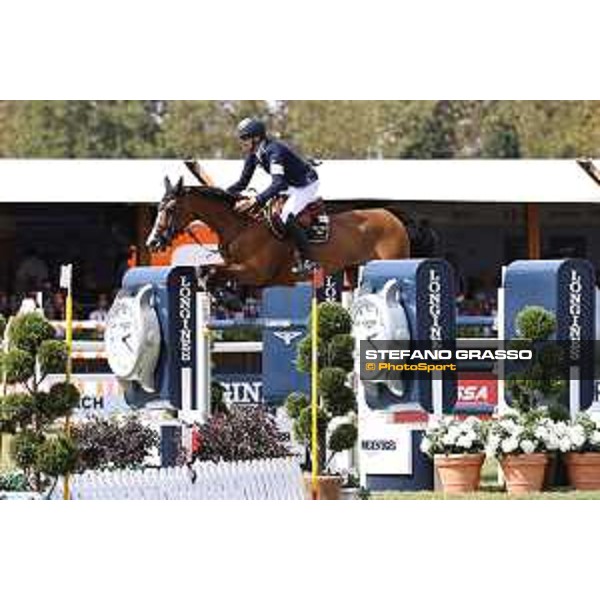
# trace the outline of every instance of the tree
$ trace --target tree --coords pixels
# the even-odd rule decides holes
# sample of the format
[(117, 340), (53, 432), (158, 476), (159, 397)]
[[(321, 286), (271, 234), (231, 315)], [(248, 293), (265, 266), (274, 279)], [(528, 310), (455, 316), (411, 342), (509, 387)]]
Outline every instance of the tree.
[(306, 154), (326, 159), (334, 158), (339, 159), (366, 158), (370, 153), (374, 154), (377, 149), (377, 102), (369, 101), (288, 101), (278, 107), (280, 115), (279, 126), (281, 135), (290, 141)]
[(129, 158), (155, 155), (159, 123), (151, 102), (121, 101), (27, 101), (14, 104), (10, 107), (12, 131), (5, 143), (5, 154), (17, 157), (58, 158)]
[(272, 117), (268, 104), (263, 101), (173, 101), (167, 103), (162, 122), (161, 152), (163, 156), (183, 158), (192, 156), (208, 158), (240, 158), (240, 149), (235, 133), (236, 124), (245, 117), (252, 116), (270, 121)]
[(55, 428), (56, 420), (66, 417), (79, 402), (80, 396), (76, 387), (68, 383), (56, 383), (46, 392), (41, 390), (41, 383), (49, 373), (65, 372), (67, 357), (66, 343), (56, 340), (54, 328), (44, 317), (36, 313), (28, 313), (16, 317), (8, 323), (8, 350), (2, 357), (3, 377), (7, 384), (18, 384), (24, 391), (13, 393), (0, 397), (0, 431), (15, 434), (14, 458), (17, 464), (24, 472), (31, 486), (37, 491), (42, 491), (45, 485), (44, 476), (56, 477), (74, 470), (77, 458), (77, 450), (70, 436)]

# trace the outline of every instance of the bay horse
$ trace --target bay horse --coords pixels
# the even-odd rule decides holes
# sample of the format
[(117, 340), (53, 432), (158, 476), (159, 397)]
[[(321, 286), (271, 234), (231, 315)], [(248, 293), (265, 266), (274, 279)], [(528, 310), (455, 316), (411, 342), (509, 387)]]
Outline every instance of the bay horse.
[[(162, 250), (194, 221), (202, 221), (218, 235), (220, 252), (225, 263), (221, 265), (211, 265), (212, 277), (236, 280), (239, 284), (256, 286), (289, 285), (308, 279), (310, 275), (300, 276), (290, 273), (294, 260), (294, 247), (291, 241), (276, 239), (265, 220), (235, 211), (235, 205), (238, 199), (222, 189), (210, 185), (184, 186), (182, 177), (174, 187), (167, 176), (165, 182), (165, 194), (159, 203), (156, 220), (146, 242), (151, 253)], [(409, 231), (399, 216), (386, 208), (372, 208), (330, 214), (330, 235), (326, 242), (311, 245), (309, 257), (318, 263), (326, 274), (357, 266), (374, 259), (402, 259), (411, 256), (411, 242)], [(201, 183), (205, 183), (200, 170), (185, 163)], [(417, 238), (416, 228), (412, 228), (413, 238)]]

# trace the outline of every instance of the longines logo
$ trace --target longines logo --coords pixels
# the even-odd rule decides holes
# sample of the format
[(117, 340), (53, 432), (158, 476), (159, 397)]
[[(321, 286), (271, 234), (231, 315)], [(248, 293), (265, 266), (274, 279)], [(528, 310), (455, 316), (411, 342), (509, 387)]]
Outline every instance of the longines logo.
[(187, 277), (180, 277), (180, 285), (178, 293), (180, 328), (179, 334), (180, 340), (180, 360), (183, 362), (191, 362), (192, 344), (191, 338), (192, 334), (191, 322), (192, 316), (192, 294), (191, 283)]
[(429, 339), (432, 341), (440, 341), (443, 339), (441, 321), (441, 279), (439, 274), (431, 268), (429, 272), (428, 297), (428, 301), (429, 315), (431, 319), (429, 327)]
[(569, 338), (571, 342), (570, 353), (571, 360), (578, 360), (580, 353), (581, 331), (581, 301), (583, 285), (581, 275), (574, 269), (572, 269), (570, 281), (568, 286), (569, 294), (569, 315), (570, 319), (569, 328)]
[(274, 336), (283, 341), (286, 346), (290, 346), (293, 340), (294, 340), (303, 334), (301, 331), (274, 331)]

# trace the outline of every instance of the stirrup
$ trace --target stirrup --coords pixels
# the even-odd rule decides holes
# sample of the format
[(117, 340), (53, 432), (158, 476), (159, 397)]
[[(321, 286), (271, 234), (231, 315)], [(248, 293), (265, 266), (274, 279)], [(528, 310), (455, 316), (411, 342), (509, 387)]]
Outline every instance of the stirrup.
[(302, 259), (298, 261), (292, 266), (291, 270), (292, 274), (297, 275), (303, 275), (308, 274), (318, 267), (318, 264), (313, 261), (309, 259)]

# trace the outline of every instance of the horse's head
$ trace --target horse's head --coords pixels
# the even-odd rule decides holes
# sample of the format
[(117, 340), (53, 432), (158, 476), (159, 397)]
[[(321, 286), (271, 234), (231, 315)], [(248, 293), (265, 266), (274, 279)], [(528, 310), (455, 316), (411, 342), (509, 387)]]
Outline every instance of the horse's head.
[(158, 205), (157, 215), (152, 229), (146, 241), (147, 248), (152, 252), (157, 252), (162, 250), (171, 243), (173, 239), (180, 229), (179, 218), (179, 204), (181, 199), (185, 194), (182, 176), (174, 187), (167, 176), (165, 179), (165, 193)]

